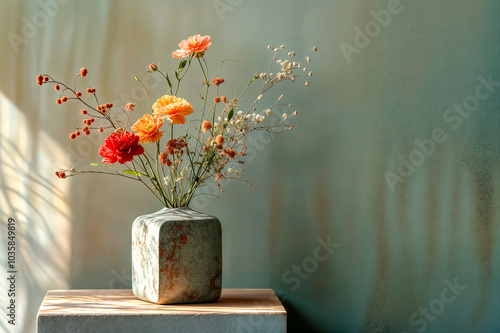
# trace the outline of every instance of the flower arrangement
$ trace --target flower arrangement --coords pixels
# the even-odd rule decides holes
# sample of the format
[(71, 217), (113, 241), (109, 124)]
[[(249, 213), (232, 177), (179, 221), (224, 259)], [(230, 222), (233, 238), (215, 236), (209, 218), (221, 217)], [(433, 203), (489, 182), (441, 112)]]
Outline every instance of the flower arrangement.
[[(266, 131), (270, 133), (279, 133), (293, 129), (285, 120), (295, 114), (280, 113), (278, 121), (272, 122), (268, 120), (278, 106), (290, 107), (290, 104), (283, 104), (283, 94), (270, 105), (261, 106), (264, 94), (280, 82), (302, 80), (306, 87), (309, 83), (308, 79), (312, 74), (304, 64), (310, 62), (309, 54), (299, 61), (294, 61), (295, 53), (290, 51), (284, 60), (277, 57), (285, 47), (268, 47), (273, 54), (269, 73), (257, 72), (240, 93), (231, 98), (221, 94), (221, 86), (225, 81), (221, 74), (224, 63), (230, 61), (227, 56), (221, 61), (218, 74), (209, 80), (209, 67), (204, 56), (211, 44), (210, 36), (195, 35), (179, 43), (180, 49), (172, 53), (172, 57), (180, 59), (177, 69), (171, 77), (167, 71), (162, 72), (156, 64), (150, 64), (148, 73), (164, 76), (169, 92), (151, 104), (148, 93), (138, 78), (134, 77), (143, 87), (148, 97), (150, 109), (132, 125), (130, 119), (136, 105), (130, 102), (117, 112), (111, 103), (101, 104), (94, 87), (86, 88), (87, 98), (76, 87), (77, 79), (85, 77), (89, 72), (83, 67), (76, 76), (72, 87), (56, 80), (49, 75), (43, 74), (37, 76), (37, 85), (53, 84), (60, 95), (55, 103), (60, 104), (73, 100), (80, 102), (86, 107), (81, 112), (84, 126), (74, 128), (70, 135), (70, 139), (75, 139), (82, 134), (89, 135), (91, 131), (110, 132), (99, 149), (102, 163), (91, 163), (95, 170), (62, 169), (55, 172), (56, 176), (62, 179), (85, 173), (96, 173), (114, 175), (141, 182), (167, 208), (188, 206), (197, 188), (212, 177), (221, 189), (219, 182), (222, 178), (239, 179), (251, 186), (247, 179), (240, 178), (247, 150), (246, 139), (253, 131)], [(196, 108), (187, 100), (176, 95), (184, 77), (194, 64), (199, 65), (203, 79), (204, 95), (200, 95), (200, 100)], [(246, 111), (242, 110), (240, 103), (249, 86), (260, 81), (262, 85), (260, 92)], [(209, 103), (209, 92), (215, 87), (214, 101)], [(125, 165), (126, 169), (120, 170), (113, 167), (115, 163)], [(277, 63), (280, 68), (273, 74), (273, 66)], [(166, 144), (161, 144), (161, 140), (167, 140)], [(318, 50), (315, 46), (311, 53)], [(196, 109), (198, 114), (193, 115)]]

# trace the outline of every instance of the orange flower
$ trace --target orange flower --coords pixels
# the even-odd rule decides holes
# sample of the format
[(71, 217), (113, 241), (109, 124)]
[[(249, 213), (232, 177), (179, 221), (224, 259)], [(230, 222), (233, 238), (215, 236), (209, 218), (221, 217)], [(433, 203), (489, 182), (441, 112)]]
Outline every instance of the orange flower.
[(163, 125), (163, 119), (158, 116), (154, 116), (154, 117), (149, 114), (145, 114), (142, 118), (137, 121), (131, 128), (133, 130), (138, 133), (139, 139), (139, 143), (146, 143), (151, 142), (153, 143), (159, 140), (162, 136), (163, 131), (159, 133), (158, 129)]
[(177, 96), (164, 95), (154, 103), (152, 107), (154, 115), (158, 115), (163, 118), (167, 117), (172, 124), (184, 124), (186, 119), (183, 117), (193, 113), (192, 106), (189, 102), (184, 99), (176, 97)]
[(198, 56), (198, 53), (202, 53), (206, 51), (209, 46), (211, 45), (210, 36), (206, 36), (202, 37), (198, 34), (190, 37), (186, 40), (182, 40), (179, 44), (180, 49), (172, 53), (173, 58), (182, 58), (187, 56), (191, 54), (191, 53), (195, 53), (194, 56)]

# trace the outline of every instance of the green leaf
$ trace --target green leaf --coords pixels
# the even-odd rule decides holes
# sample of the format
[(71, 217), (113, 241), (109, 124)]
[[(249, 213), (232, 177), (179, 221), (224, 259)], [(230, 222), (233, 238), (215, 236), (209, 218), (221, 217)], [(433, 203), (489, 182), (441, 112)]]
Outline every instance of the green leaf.
[(92, 163), (89, 165), (94, 166), (100, 166), (100, 164), (98, 163)]
[(129, 174), (139, 176), (147, 176), (147, 174), (139, 173), (132, 170), (124, 170), (122, 171), (126, 174)]
[(223, 128), (226, 128), (228, 125), (229, 120), (230, 121), (234, 114), (234, 108), (232, 108), (229, 112), (227, 117), (228, 121), (227, 123), (226, 121), (223, 125)]
[(187, 62), (187, 60), (181, 60), (181, 62), (179, 64), (178, 70), (179, 72), (186, 66)]

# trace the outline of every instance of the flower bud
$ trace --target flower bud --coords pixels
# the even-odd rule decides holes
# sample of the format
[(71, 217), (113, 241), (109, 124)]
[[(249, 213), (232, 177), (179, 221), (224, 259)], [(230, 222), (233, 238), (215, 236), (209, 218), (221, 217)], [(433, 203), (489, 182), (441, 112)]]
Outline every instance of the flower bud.
[(125, 109), (129, 111), (133, 111), (135, 106), (135, 103), (128, 103), (125, 105)]

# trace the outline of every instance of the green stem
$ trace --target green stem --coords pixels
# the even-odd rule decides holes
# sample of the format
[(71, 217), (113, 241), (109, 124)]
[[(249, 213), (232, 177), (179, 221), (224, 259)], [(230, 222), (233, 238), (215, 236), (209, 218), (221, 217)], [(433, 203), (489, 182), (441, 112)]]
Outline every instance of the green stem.
[[(149, 167), (153, 176), (153, 178), (150, 177), (150, 181), (151, 181), (153, 185), (164, 199), (164, 205), (168, 207), (168, 206), (172, 206), (171, 202), (170, 202), (163, 191), (163, 188), (161, 184), (159, 184), (158, 176), (157, 175), (154, 171), (151, 165), (151, 163), (147, 155), (143, 154), (144, 158), (146, 159), (147, 163), (146, 163)], [(139, 158), (145, 169), (146, 169), (145, 163), (144, 162), (141, 157), (140, 155)]]
[[(208, 72), (208, 64), (207, 64), (205, 59), (203, 58), (206, 68), (206, 74), (200, 59), (198, 57), (198, 61), (202, 70), (205, 80), (206, 84), (206, 88), (204, 100), (203, 104), (202, 115), (200, 119), (200, 128), (201, 128), (203, 121), (206, 108), (206, 106), (208, 95), (210, 85), (207, 74)], [(198, 149), (198, 146), (199, 140), (196, 141), (194, 152), (195, 150), (195, 153)], [(215, 114), (215, 109), (214, 111), (214, 116)], [(214, 124), (214, 122), (211, 123)]]
[(162, 72), (158, 70), (159, 73), (163, 75), (162, 76), (166, 79), (167, 83), (169, 86), (169, 94), (172, 95), (172, 84), (170, 80), (167, 72), (165, 72), (165, 74)]
[(147, 97), (148, 101), (150, 105), (150, 109), (152, 110), (152, 103), (151, 103), (149, 95), (145, 87), (141, 81), (140, 80), (140, 79), (135, 76), (134, 75), (134, 79), (140, 83)]
[(178, 88), (179, 90), (181, 80), (182, 80), (189, 70), (193, 55), (192, 54), (189, 56), (188, 63), (188, 64), (182, 75), (183, 76), (178, 77), (178, 75), (176, 76), (177, 82), (177, 86), (175, 92), (175, 96), (177, 96)]
[[(147, 185), (140, 177), (137, 171), (134, 163), (132, 161), (132, 166), (137, 175), (136, 175), (138, 180), (147, 187), (160, 202), (161, 202), (163, 206), (164, 204), (165, 206), (166, 202), (162, 201), (158, 195), (148, 186)], [(139, 157), (139, 158), (144, 167), (145, 167), (143, 162), (140, 156)], [(154, 184), (153, 185), (154, 187)]]

